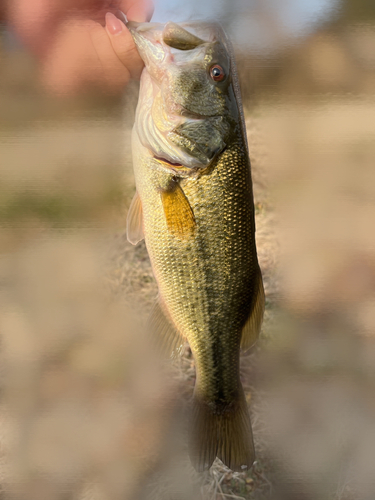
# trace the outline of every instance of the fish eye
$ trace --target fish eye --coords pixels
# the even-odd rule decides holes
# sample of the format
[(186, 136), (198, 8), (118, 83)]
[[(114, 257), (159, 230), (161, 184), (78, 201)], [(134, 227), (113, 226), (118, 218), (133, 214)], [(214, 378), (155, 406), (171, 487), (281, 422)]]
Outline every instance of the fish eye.
[(223, 81), (226, 76), (224, 69), (220, 66), (220, 65), (216, 64), (210, 68), (210, 75), (213, 80), (219, 82)]

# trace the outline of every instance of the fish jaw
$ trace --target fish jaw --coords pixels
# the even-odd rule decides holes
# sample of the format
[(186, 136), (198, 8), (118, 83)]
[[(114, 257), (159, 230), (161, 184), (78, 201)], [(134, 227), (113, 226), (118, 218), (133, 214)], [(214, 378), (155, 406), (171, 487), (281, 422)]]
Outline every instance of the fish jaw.
[(167, 63), (171, 56), (165, 48), (162, 35), (164, 25), (159, 23), (141, 23), (129, 22), (127, 26), (133, 38), (138, 50), (140, 56), (144, 62), (148, 72), (157, 80), (162, 79), (163, 71), (163, 67)]
[(176, 113), (166, 113), (161, 90), (146, 68), (142, 72), (140, 94), (142, 96), (138, 103), (134, 130), (142, 144), (160, 164), (161, 168), (170, 170), (174, 173), (183, 176), (195, 175), (197, 171), (208, 164), (207, 159), (202, 157), (198, 158), (190, 154), (185, 150), (177, 146), (175, 142), (171, 140), (180, 126), (184, 123), (184, 119)]
[[(157, 78), (163, 74), (163, 66), (167, 65), (171, 62), (183, 63), (192, 60), (192, 51), (202, 46), (200, 50), (195, 50), (193, 56), (195, 59), (199, 59), (204, 52), (204, 45), (208, 43), (195, 36), (174, 23), (170, 22), (165, 24), (159, 23), (141, 23), (129, 22), (127, 26), (133, 37), (139, 53), (145, 64), (149, 72)], [(189, 48), (180, 49), (182, 42), (181, 38), (185, 35), (185, 40), (191, 38)], [(194, 44), (191, 40), (195, 40)]]

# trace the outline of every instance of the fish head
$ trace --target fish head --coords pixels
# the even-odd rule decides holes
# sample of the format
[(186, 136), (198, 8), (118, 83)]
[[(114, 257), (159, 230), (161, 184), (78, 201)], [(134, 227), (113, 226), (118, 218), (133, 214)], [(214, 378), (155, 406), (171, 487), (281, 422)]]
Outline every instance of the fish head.
[(239, 113), (231, 76), (231, 57), (225, 41), (225, 35), (217, 26), (198, 23), (186, 23), (180, 25), (170, 22), (166, 24), (146, 23), (128, 23), (129, 27), (145, 66), (141, 79), (140, 97), (137, 112), (135, 128), (142, 145), (150, 150), (156, 159), (160, 160), (164, 166), (180, 173), (193, 173), (209, 166), (224, 149), (239, 126)]

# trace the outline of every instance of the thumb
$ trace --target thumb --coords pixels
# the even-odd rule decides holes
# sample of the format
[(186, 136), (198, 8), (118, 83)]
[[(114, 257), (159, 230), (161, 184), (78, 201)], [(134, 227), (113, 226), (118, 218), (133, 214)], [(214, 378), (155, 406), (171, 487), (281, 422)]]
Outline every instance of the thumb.
[(138, 53), (137, 49), (132, 36), (123, 22), (110, 12), (106, 13), (106, 30), (111, 42), (114, 51), (122, 63), (128, 70), (133, 78), (139, 78), (141, 72), (144, 64)]

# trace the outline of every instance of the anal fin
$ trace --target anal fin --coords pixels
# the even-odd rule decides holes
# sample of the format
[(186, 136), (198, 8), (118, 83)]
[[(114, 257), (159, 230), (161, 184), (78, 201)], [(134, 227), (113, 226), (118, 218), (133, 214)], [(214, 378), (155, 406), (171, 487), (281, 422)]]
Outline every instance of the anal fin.
[(193, 211), (181, 187), (178, 182), (175, 182), (170, 190), (161, 190), (161, 197), (168, 230), (176, 237), (181, 240), (184, 240), (193, 234), (196, 225)]
[(262, 276), (260, 270), (259, 270), (256, 276), (255, 290), (255, 294), (251, 311), (249, 316), (242, 331), (241, 342), (241, 349), (244, 351), (248, 350), (258, 339), (261, 328), (265, 306), (265, 297), (263, 285)]
[(142, 204), (138, 192), (136, 192), (130, 205), (127, 217), (127, 239), (131, 244), (135, 245), (144, 238), (143, 225), (143, 213)]
[(184, 345), (186, 341), (185, 337), (176, 329), (159, 299), (155, 304), (152, 310), (148, 321), (151, 329), (156, 336), (156, 343), (162, 354), (172, 358), (182, 354)]

